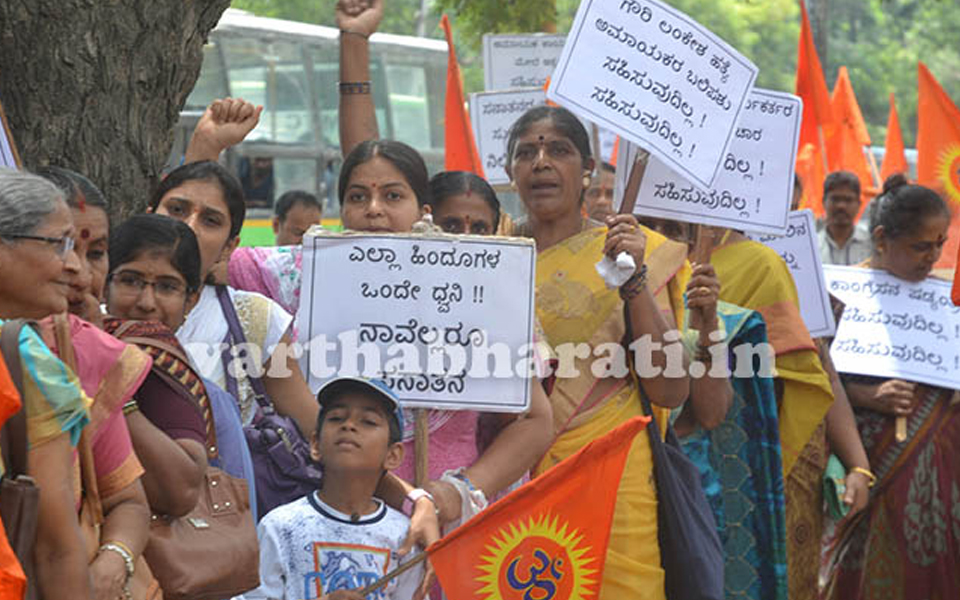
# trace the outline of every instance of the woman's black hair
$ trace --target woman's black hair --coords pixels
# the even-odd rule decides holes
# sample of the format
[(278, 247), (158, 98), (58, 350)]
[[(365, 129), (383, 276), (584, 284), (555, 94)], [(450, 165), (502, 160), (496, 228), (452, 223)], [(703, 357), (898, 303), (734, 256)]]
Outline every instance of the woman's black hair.
[(230, 217), (230, 231), (228, 239), (232, 239), (239, 235), (245, 218), (246, 205), (242, 187), (238, 180), (225, 168), (218, 163), (211, 161), (199, 161), (185, 164), (171, 171), (161, 182), (150, 199), (148, 204), (149, 208), (156, 210), (163, 196), (170, 191), (190, 181), (212, 181), (218, 184), (222, 192)]
[(557, 130), (574, 144), (581, 156), (585, 168), (592, 157), (589, 136), (581, 121), (570, 111), (562, 107), (557, 106), (541, 105), (530, 109), (526, 112), (511, 126), (508, 137), (507, 152), (507, 161), (511, 161), (518, 139), (534, 124), (545, 119), (549, 119)]
[(168, 256), (171, 264), (183, 277), (190, 292), (196, 292), (201, 286), (201, 269), (199, 245), (195, 234), (191, 228), (183, 222), (166, 216), (153, 214), (139, 214), (131, 217), (114, 229), (110, 236), (109, 251), (109, 269), (111, 273), (122, 265), (135, 260), (144, 253), (154, 251), (165, 252)]
[(86, 206), (90, 206), (102, 209), (109, 217), (110, 213), (108, 201), (100, 189), (89, 179), (83, 175), (69, 169), (53, 166), (47, 166), (34, 170), (35, 174), (46, 179), (56, 185), (63, 193), (66, 202), (70, 208), (78, 209)]
[(471, 172), (463, 171), (444, 171), (431, 178), (429, 183), (430, 205), (434, 210), (438, 209), (442, 203), (451, 197), (471, 192), (478, 194), (490, 207), (494, 216), (492, 227), (495, 234), (499, 224), (500, 216), (500, 203), (495, 192), (486, 180)]
[(928, 217), (943, 216), (950, 218), (949, 208), (942, 198), (934, 191), (924, 186), (909, 184), (903, 174), (893, 174), (885, 180), (882, 193), (871, 204), (869, 227), (872, 233), (877, 227), (882, 226), (884, 239), (894, 239), (915, 233)]
[(421, 207), (429, 203), (429, 176), (424, 160), (416, 150), (407, 144), (392, 140), (367, 140), (355, 147), (344, 160), (341, 168), (338, 189), (340, 203), (342, 206), (353, 169), (376, 157), (380, 157), (388, 161), (399, 170), (416, 196), (418, 204)]

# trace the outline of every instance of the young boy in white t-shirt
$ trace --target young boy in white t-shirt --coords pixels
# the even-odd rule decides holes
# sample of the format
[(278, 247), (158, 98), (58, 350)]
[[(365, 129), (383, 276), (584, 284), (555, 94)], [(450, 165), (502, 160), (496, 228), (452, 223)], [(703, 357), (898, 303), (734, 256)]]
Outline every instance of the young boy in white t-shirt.
[[(260, 587), (243, 595), (246, 600), (272, 599), (295, 600), (360, 600), (359, 590), (381, 578), (401, 564), (396, 552), (407, 534), (409, 519), (372, 495), (384, 473), (399, 466), (403, 457), (403, 421), (398, 399), (384, 383), (376, 380), (344, 377), (330, 381), (317, 393), (321, 408), (311, 446), (312, 457), (323, 465), (323, 481), (320, 489), (298, 500), (274, 509), (263, 518), (258, 527), (260, 550)], [(402, 574), (384, 587), (366, 596), (366, 600), (410, 600), (424, 575), (421, 565)]]

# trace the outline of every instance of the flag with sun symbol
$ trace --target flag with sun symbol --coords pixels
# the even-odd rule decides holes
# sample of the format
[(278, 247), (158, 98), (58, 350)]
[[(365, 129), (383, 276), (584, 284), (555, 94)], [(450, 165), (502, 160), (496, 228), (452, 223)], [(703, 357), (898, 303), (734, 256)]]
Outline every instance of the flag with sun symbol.
[(590, 600), (598, 597), (618, 488), (629, 449), (635, 437), (646, 425), (649, 419), (637, 416), (589, 444), (539, 477), (494, 504), (479, 515), (427, 549), (446, 596), (452, 600)]
[(917, 146), (918, 156), (917, 169), (918, 183), (937, 191), (949, 205), (954, 216), (942, 254), (934, 268), (953, 268), (956, 264), (960, 238), (960, 144), (960, 111), (924, 64), (919, 63), (918, 123)]

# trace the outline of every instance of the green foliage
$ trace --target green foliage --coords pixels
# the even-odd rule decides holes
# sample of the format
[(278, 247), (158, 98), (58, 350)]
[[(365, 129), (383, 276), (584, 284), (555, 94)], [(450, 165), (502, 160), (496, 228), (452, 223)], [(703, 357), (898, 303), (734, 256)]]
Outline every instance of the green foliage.
[[(960, 27), (960, 7), (956, 0), (815, 0), (828, 3), (828, 45), (824, 67), (828, 85), (833, 86), (840, 66), (846, 65), (875, 146), (884, 144), (889, 92), (895, 92), (907, 146), (915, 143), (917, 92), (917, 61), (923, 59), (954, 101), (960, 104), (960, 46), (955, 39)], [(785, 91), (794, 91), (799, 20), (799, 0), (667, 0), (673, 6), (700, 21), (759, 66), (758, 86)], [(480, 51), (482, 34), (542, 31), (553, 26), (560, 32), (568, 31), (581, 0), (432, 0), (425, 33), (431, 37), (443, 37), (437, 25), (443, 11), (450, 15), (467, 92), (482, 90), (483, 78)], [(234, 0), (232, 5), (260, 15), (330, 25), (334, 24), (334, 0)], [(415, 36), (421, 0), (387, 0), (387, 13), (380, 30)]]

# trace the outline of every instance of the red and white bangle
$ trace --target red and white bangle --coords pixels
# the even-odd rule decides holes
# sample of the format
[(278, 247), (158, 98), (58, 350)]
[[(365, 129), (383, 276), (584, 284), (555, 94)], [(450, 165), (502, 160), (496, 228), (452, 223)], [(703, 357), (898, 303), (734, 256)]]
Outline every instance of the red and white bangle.
[(429, 492), (421, 488), (415, 488), (408, 493), (404, 500), (402, 508), (402, 512), (409, 517), (413, 516), (414, 509), (417, 501), (423, 498), (427, 498), (434, 506), (435, 511), (439, 516), (439, 508), (435, 499)]

